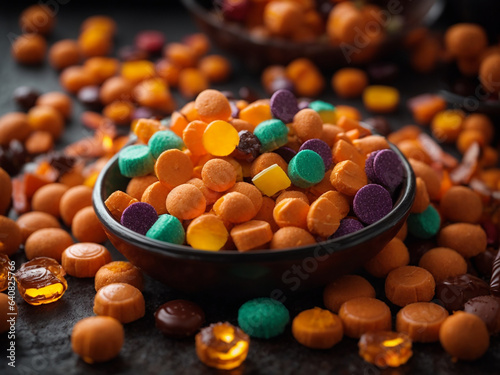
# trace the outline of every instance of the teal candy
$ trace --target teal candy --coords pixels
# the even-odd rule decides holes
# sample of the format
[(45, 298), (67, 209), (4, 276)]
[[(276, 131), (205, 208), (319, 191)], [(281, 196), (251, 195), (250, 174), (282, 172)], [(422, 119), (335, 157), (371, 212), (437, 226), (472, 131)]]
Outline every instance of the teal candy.
[(261, 153), (269, 152), (279, 148), (280, 147), (285, 145), (288, 141), (288, 129), (284, 122), (280, 120), (276, 119), (272, 119), (261, 122), (254, 130), (254, 135), (258, 138), (261, 144)]
[(438, 233), (440, 226), (440, 217), (438, 211), (431, 205), (429, 205), (426, 210), (421, 213), (410, 214), (407, 220), (408, 228), (409, 233), (418, 238), (425, 239), (430, 238)]
[(311, 150), (306, 149), (299, 152), (292, 158), (288, 166), (288, 176), (294, 185), (301, 188), (308, 188), (320, 182), (324, 177), (325, 173), (325, 169), (323, 160), (319, 154)]
[(238, 312), (238, 323), (241, 329), (251, 337), (262, 338), (268, 339), (276, 336), (282, 333), (290, 320), (289, 312), (285, 306), (278, 301), (271, 298), (257, 298), (244, 303), (240, 308)]
[(169, 130), (165, 130), (156, 132), (150, 139), (148, 143), (153, 157), (157, 159), (160, 155), (163, 152), (170, 149), (177, 149), (182, 150), (184, 147), (184, 143), (182, 139), (178, 135), (173, 132)]
[(312, 109), (317, 112), (326, 111), (331, 111), (335, 110), (335, 108), (332, 104), (319, 100), (318, 100), (310, 103), (309, 104), (309, 108)]
[(180, 221), (176, 217), (166, 214), (164, 214), (159, 216), (157, 221), (153, 225), (146, 233), (146, 237), (166, 242), (180, 245), (184, 243), (185, 236), (185, 232), (183, 227)]
[(155, 160), (148, 146), (144, 145), (133, 145), (127, 147), (120, 151), (118, 158), (118, 164), (120, 172), (123, 176), (130, 177), (143, 176), (154, 172), (154, 168)]

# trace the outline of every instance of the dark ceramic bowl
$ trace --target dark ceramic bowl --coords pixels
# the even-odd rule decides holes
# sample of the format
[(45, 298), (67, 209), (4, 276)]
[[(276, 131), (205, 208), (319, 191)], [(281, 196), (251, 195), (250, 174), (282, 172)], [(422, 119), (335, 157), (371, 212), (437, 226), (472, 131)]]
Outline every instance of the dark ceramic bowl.
[(381, 220), (356, 233), (310, 246), (279, 250), (258, 250), (242, 253), (235, 251), (220, 251), (216, 252), (197, 250), (190, 247), (171, 244), (142, 236), (124, 227), (112, 217), (104, 202), (111, 193), (117, 190), (125, 191), (129, 179), (120, 174), (117, 161), (118, 155), (114, 156), (104, 168), (97, 179), (93, 194), (93, 203), (96, 212), (110, 241), (128, 260), (154, 278), (175, 289), (187, 292), (228, 291), (252, 295), (271, 295), (278, 298), (282, 294), (323, 285), (343, 274), (353, 271), (379, 252), (396, 234), (403, 224), (413, 203), (415, 192), (415, 177), (409, 164), (397, 148), (393, 148), (403, 162), (406, 178), (396, 198), (393, 210)]
[[(279, 38), (257, 38), (248, 33), (244, 27), (234, 22), (225, 22), (220, 14), (214, 11), (214, 0), (181, 0), (188, 10), (198, 26), (217, 46), (238, 58), (248, 67), (257, 70), (272, 64), (286, 64), (295, 59), (301, 57), (309, 58), (320, 67), (326, 69), (333, 69), (352, 64), (363, 64), (395, 51), (400, 47), (403, 39), (409, 31), (421, 24), (436, 0), (400, 0), (396, 3), (391, 0), (373, 0), (369, 2), (379, 5), (384, 11), (378, 23), (385, 24), (387, 19), (394, 20), (398, 18), (400, 22), (393, 22), (392, 32), (388, 32), (386, 38), (375, 48), (359, 46), (344, 46), (344, 50), (337, 45), (332, 45), (325, 41), (299, 43)], [(344, 51), (351, 51), (347, 60)]]

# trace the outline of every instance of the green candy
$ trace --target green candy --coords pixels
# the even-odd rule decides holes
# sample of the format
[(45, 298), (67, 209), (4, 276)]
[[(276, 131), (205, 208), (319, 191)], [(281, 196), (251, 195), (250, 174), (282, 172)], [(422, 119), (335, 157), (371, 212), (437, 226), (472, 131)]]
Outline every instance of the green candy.
[(288, 176), (294, 185), (301, 188), (308, 188), (320, 182), (324, 178), (325, 172), (325, 165), (320, 155), (312, 150), (305, 149), (297, 153), (291, 160), (288, 166)]
[(244, 303), (240, 308), (238, 312), (238, 324), (243, 331), (252, 337), (269, 339), (282, 333), (290, 320), (289, 312), (285, 306), (278, 301), (271, 298), (257, 298)]
[(118, 158), (118, 164), (120, 172), (123, 176), (130, 177), (143, 176), (152, 173), (154, 170), (155, 159), (151, 153), (149, 147), (145, 145), (133, 145), (127, 147), (120, 151)]
[(181, 150), (184, 146), (184, 142), (178, 135), (173, 132), (169, 130), (163, 130), (155, 133), (150, 139), (148, 143), (153, 157), (157, 159), (161, 154), (163, 152), (170, 149), (177, 149)]
[(439, 214), (435, 208), (431, 205), (429, 205), (426, 210), (421, 213), (416, 213), (410, 214), (407, 220), (408, 228), (409, 233), (418, 238), (425, 239), (430, 238), (438, 233), (440, 226), (440, 218)]
[(326, 111), (334, 111), (336, 107), (331, 104), (320, 100), (317, 100), (310, 103), (309, 104), (309, 108), (312, 109), (317, 112)]
[(185, 237), (185, 232), (183, 227), (180, 221), (176, 217), (166, 214), (164, 214), (159, 216), (158, 220), (153, 225), (146, 233), (146, 237), (170, 243), (181, 245), (184, 243)]
[(272, 151), (280, 147), (285, 145), (288, 141), (288, 129), (284, 122), (280, 120), (276, 119), (272, 119), (261, 122), (254, 130), (254, 134), (259, 140), (261, 144), (261, 153)]

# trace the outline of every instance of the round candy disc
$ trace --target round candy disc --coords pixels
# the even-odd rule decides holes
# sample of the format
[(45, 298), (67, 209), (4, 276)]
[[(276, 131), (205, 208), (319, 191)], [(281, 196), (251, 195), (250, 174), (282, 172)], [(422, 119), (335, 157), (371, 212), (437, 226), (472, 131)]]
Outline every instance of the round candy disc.
[(327, 143), (319, 139), (309, 139), (302, 144), (299, 150), (299, 152), (303, 150), (311, 150), (315, 152), (320, 155), (323, 160), (325, 167), (325, 171), (329, 169), (333, 163), (332, 152), (331, 148), (329, 147)]
[(368, 225), (376, 222), (386, 216), (392, 209), (392, 200), (388, 191), (380, 185), (374, 184), (368, 184), (361, 188), (356, 194), (353, 201), (353, 210), (357, 217), (364, 223)]
[(282, 89), (275, 91), (270, 100), (270, 105), (273, 116), (281, 120), (285, 123), (291, 123), (295, 114), (299, 111), (297, 103), (295, 96), (291, 91), (285, 89)]
[(403, 164), (397, 154), (393, 151), (389, 149), (385, 149), (379, 151), (375, 156), (373, 160), (373, 170), (378, 183), (393, 191), (400, 185), (403, 180), (404, 174)]
[(121, 219), (121, 224), (135, 232), (140, 234), (145, 235), (152, 226), (157, 221), (158, 217), (157, 213), (153, 206), (147, 203), (141, 202), (136, 202), (127, 207), (123, 212)]
[(339, 227), (336, 231), (331, 237), (330, 235), (330, 239), (338, 238), (358, 231), (364, 228), (363, 224), (359, 221), (355, 219), (351, 218), (345, 218), (341, 220)]

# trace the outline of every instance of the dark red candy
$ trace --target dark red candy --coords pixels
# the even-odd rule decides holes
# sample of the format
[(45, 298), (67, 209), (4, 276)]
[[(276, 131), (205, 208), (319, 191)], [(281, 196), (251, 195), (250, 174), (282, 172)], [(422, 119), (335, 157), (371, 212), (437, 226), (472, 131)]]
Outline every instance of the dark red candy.
[(246, 130), (243, 130), (238, 133), (239, 135), (239, 143), (231, 155), (233, 157), (241, 160), (252, 161), (258, 156), (260, 152), (261, 144), (257, 137), (252, 133)]
[(14, 90), (13, 97), (16, 103), (24, 110), (28, 110), (34, 106), (40, 94), (37, 90), (31, 87), (27, 86), (21, 86)]
[(165, 36), (162, 32), (153, 30), (146, 30), (141, 32), (136, 36), (135, 41), (135, 46), (140, 50), (148, 52), (150, 54), (157, 54), (161, 52), (166, 40)]
[(436, 285), (436, 293), (435, 295), (437, 299), (447, 310), (452, 311), (463, 310), (464, 304), (472, 298), (490, 294), (490, 288), (486, 282), (479, 278), (469, 274), (464, 274), (462, 275), (448, 278)]
[[(223, 15), (226, 20), (235, 21), (240, 21), (240, 22), (245, 20), (248, 13), (251, 5), (249, 0), (222, 0), (222, 11)], [(216, 3), (220, 4), (220, 2), (216, 2)]]
[(194, 335), (202, 326), (205, 320), (205, 315), (202, 309), (196, 304), (190, 301), (178, 299), (170, 301), (164, 304), (157, 309), (155, 313), (155, 318), (156, 326), (161, 332), (167, 336), (175, 338), (184, 338)]

